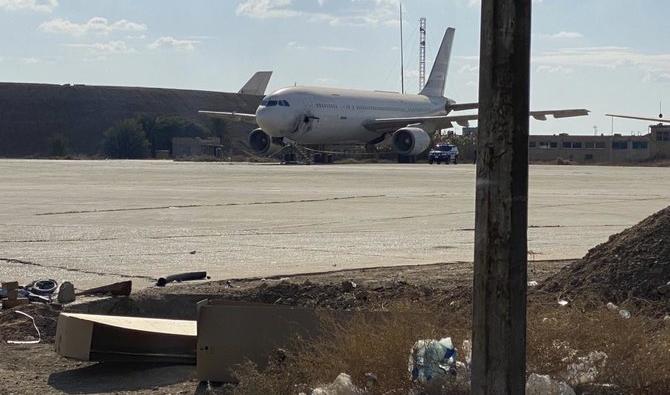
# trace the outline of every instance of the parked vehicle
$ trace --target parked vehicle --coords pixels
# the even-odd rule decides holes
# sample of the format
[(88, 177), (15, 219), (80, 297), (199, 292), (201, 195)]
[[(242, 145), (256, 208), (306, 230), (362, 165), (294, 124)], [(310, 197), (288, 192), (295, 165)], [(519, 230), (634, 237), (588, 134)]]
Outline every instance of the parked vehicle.
[(443, 143), (435, 145), (430, 151), (428, 156), (428, 160), (429, 164), (435, 163), (440, 164), (443, 162), (446, 164), (452, 163), (455, 164), (457, 163), (459, 153), (458, 149), (455, 145)]

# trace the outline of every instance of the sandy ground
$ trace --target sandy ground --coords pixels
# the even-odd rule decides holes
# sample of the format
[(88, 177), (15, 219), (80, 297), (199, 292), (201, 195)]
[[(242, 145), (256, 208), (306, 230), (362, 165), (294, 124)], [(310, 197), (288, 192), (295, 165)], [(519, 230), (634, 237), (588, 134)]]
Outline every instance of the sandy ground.
[[(130, 278), (136, 288), (148, 287), (157, 276), (192, 270), (207, 270), (213, 280), (395, 265), (467, 262), (472, 260), (474, 206), (474, 165), (441, 166), (380, 164), (317, 166), (293, 166), (155, 161), (54, 161), (0, 160), (0, 278), (27, 282), (41, 277), (72, 281), (78, 289)], [(564, 166), (532, 166), (530, 172), (530, 218), (529, 245), (532, 259), (569, 259), (582, 257), (588, 249), (666, 205), (670, 197), (670, 190), (660, 180), (667, 176), (667, 168), (643, 168)]]
[[(115, 300), (106, 300), (93, 303), (95, 313), (126, 315), (146, 315), (187, 319), (195, 319), (195, 302), (206, 297), (217, 297), (238, 300), (263, 300), (272, 303), (281, 296), (284, 304), (296, 289), (312, 289), (304, 296), (296, 299), (295, 303), (302, 304), (312, 297), (318, 306), (346, 308), (352, 305), (364, 308), (379, 308), (381, 304), (393, 301), (437, 300), (441, 303), (451, 301), (466, 305), (472, 280), (472, 263), (456, 263), (340, 271), (334, 273), (242, 280), (227, 282), (202, 282), (174, 284), (164, 288), (147, 288), (133, 295), (130, 302), (115, 304)], [(0, 341), (0, 394), (24, 394), (28, 393), (57, 394), (129, 393), (138, 394), (194, 394), (199, 387), (194, 366), (162, 366), (79, 362), (60, 357), (53, 350), (54, 325), (40, 321), (47, 339), (45, 344), (15, 346)], [(4, 319), (13, 312), (0, 310), (0, 335), (10, 331), (16, 339), (33, 332), (29, 324), (18, 319)], [(531, 264), (529, 268), (529, 280), (541, 281), (570, 262), (564, 261), (544, 261)], [(342, 292), (341, 285), (343, 281), (353, 281), (357, 286), (355, 292)], [(56, 320), (57, 312), (45, 314), (42, 320)], [(118, 310), (119, 304), (132, 307), (130, 311)], [(29, 311), (36, 316), (39, 310)]]

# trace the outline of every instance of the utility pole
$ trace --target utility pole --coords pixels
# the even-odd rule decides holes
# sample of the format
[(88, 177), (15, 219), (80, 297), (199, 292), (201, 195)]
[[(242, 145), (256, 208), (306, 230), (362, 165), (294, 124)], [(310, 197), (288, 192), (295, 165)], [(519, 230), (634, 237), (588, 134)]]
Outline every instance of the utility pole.
[(426, 75), (426, 17), (420, 18), (419, 35), (419, 46), (420, 50), (419, 57), (419, 92), (424, 88)]
[(472, 394), (525, 394), (527, 256), (529, 93), (531, 21), (531, 0), (482, 0), (481, 15), (481, 29), (479, 107), (479, 123), (477, 149), (476, 211), (475, 220), (475, 259), (473, 289), (473, 335)]

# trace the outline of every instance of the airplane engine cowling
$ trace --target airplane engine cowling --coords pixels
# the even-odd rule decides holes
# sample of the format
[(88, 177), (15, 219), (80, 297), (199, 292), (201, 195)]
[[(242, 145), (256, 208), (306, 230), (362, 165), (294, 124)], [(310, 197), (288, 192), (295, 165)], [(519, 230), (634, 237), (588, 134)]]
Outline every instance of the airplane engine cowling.
[(273, 141), (273, 138), (261, 129), (255, 129), (249, 134), (248, 139), (248, 143), (255, 153), (259, 155), (265, 156), (269, 156), (274, 154), (280, 151), (283, 146)]
[(429, 148), (431, 140), (430, 136), (422, 129), (414, 127), (408, 127), (397, 130), (392, 136), (392, 145), (394, 149), (399, 155), (412, 156), (418, 155), (425, 151)]

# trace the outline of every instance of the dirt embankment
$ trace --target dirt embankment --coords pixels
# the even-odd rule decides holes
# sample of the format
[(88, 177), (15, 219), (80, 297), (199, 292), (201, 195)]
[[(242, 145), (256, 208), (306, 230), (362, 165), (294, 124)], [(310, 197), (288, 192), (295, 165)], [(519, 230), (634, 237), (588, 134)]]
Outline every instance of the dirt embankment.
[(670, 206), (652, 215), (636, 225), (610, 237), (608, 241), (590, 250), (584, 258), (564, 268), (541, 284), (539, 289), (543, 291), (561, 293), (567, 297), (580, 298), (595, 298), (605, 302), (621, 303), (630, 300), (637, 300), (665, 306), (665, 312), (670, 312), (670, 247)]

